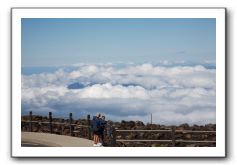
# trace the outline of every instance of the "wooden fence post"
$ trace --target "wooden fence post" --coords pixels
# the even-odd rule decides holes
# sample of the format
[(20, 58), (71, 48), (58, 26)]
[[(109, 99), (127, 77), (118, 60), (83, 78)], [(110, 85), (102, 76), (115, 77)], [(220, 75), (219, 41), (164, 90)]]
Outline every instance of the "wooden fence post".
[(30, 111), (29, 114), (29, 131), (32, 132), (32, 111)]
[(53, 133), (52, 122), (52, 112), (49, 112), (49, 128), (51, 135)]
[(63, 135), (64, 131), (64, 127), (65, 126), (61, 125), (61, 135)]
[(115, 147), (116, 145), (116, 130), (113, 126), (112, 128), (112, 146)]
[(172, 126), (172, 134), (171, 132), (172, 140), (172, 147), (175, 147), (175, 130), (176, 130), (175, 126)]
[(73, 136), (73, 131), (74, 131), (72, 123), (73, 123), (72, 113), (69, 114), (70, 130), (70, 136)]
[[(64, 125), (62, 124), (61, 127), (61, 135), (63, 135), (64, 129)], [(64, 122), (64, 118), (63, 120), (62, 118), (61, 123), (65, 123)]]
[(91, 129), (89, 128), (91, 128), (90, 115), (88, 113), (87, 117), (87, 121), (88, 129), (88, 138), (90, 141), (91, 137)]

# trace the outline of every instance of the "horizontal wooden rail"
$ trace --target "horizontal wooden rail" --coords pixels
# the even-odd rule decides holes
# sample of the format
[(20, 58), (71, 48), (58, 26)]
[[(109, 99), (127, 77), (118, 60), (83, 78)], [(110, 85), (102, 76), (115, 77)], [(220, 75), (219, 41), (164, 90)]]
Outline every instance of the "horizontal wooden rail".
[(186, 140), (175, 140), (175, 142), (188, 143), (216, 143), (216, 141), (200, 141)]
[[(169, 129), (171, 130), (120, 130), (116, 129), (117, 132), (170, 132), (173, 130)], [(216, 133), (216, 131), (199, 131), (185, 130), (175, 130), (176, 133)]]
[(118, 132), (171, 132), (171, 130), (115, 130)]
[(83, 127), (88, 128), (90, 126), (86, 125), (76, 125), (77, 127), (75, 128), (79, 128)]
[(199, 131), (185, 130), (177, 130), (174, 132), (179, 133), (216, 133), (216, 131)]
[[(24, 124), (24, 122), (27, 123), (34, 123), (45, 124), (49, 124), (50, 123), (56, 125), (68, 125), (77, 126), (77, 124), (61, 123), (62, 122), (52, 122), (44, 121), (46, 122), (38, 121), (22, 121)], [(87, 127), (89, 126), (84, 126)]]
[(40, 121), (22, 121), (20, 122), (27, 123), (31, 123), (29, 122), (34, 123), (38, 123)]
[(116, 141), (121, 142), (172, 142), (172, 140), (140, 140), (138, 139), (134, 140), (120, 139), (116, 139)]
[[(134, 140), (120, 139), (115, 140), (118, 142), (172, 142), (172, 140), (142, 140), (140, 139), (141, 140), (138, 139)], [(216, 143), (216, 141), (200, 141), (186, 140), (175, 140), (175, 142), (186, 143)]]

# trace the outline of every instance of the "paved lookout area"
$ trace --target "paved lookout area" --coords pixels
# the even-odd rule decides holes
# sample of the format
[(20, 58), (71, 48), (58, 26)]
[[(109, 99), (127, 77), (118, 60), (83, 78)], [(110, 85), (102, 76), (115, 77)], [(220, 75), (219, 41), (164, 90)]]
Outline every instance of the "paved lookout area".
[(58, 135), (54, 134), (39, 133), (31, 132), (22, 132), (21, 134), (21, 138), (22, 146), (27, 146), (32, 147), (36, 145), (36, 144), (39, 146), (58, 147), (92, 147), (93, 145), (93, 141), (86, 139), (74, 137)]

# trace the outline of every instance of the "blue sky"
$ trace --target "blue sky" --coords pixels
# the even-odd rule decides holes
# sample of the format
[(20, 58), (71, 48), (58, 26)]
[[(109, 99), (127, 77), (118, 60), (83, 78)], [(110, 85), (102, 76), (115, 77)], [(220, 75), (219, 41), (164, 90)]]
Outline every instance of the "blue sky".
[(22, 66), (49, 66), (68, 65), (78, 63), (82, 63), (133, 62), (137, 63), (152, 62), (157, 62), (165, 60), (172, 61), (185, 61), (197, 63), (207, 60), (211, 61), (215, 61), (216, 47), (216, 23), (215, 19), (208, 18), (202, 19), (139, 19), (130, 18), (124, 19), (65, 19), (49, 19), (23, 18), (22, 23)]

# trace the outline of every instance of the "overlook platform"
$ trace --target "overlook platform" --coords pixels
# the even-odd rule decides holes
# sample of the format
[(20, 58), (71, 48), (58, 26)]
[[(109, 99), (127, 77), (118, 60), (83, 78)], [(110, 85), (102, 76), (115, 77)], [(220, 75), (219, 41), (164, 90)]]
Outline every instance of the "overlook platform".
[(23, 132), (22, 131), (21, 136), (22, 147), (60, 147), (93, 147), (93, 141), (86, 139), (75, 137), (67, 136), (52, 134), (45, 133), (27, 132)]

